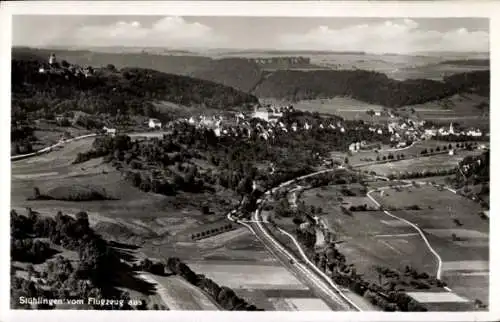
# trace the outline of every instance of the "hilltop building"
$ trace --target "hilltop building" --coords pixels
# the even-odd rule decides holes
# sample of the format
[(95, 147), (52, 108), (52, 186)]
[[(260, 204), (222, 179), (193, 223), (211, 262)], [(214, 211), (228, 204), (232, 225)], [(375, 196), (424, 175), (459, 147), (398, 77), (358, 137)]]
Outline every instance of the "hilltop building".
[(267, 122), (274, 122), (278, 120), (278, 118), (282, 117), (283, 113), (273, 108), (262, 109), (256, 108), (253, 113), (252, 117), (261, 119), (266, 121)]
[(49, 58), (49, 65), (53, 66), (56, 62), (56, 57), (54, 53), (52, 53)]

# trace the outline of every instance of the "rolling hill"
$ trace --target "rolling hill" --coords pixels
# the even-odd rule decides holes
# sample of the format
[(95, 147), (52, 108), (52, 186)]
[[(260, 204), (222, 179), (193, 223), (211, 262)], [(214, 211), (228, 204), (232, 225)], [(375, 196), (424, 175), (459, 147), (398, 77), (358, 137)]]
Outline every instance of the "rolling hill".
[[(66, 50), (53, 50), (60, 60), (67, 60), (80, 65), (105, 66), (110, 63), (119, 68), (134, 67), (152, 69), (165, 73), (182, 75), (217, 83), (234, 88), (261, 98), (272, 98), (291, 101), (339, 97), (350, 97), (366, 103), (375, 104), (387, 107), (396, 107), (419, 104), (445, 98), (458, 93), (473, 93), (489, 97), (489, 85), (490, 72), (485, 65), (489, 60), (451, 60), (424, 65), (422, 70), (411, 70), (402, 74), (422, 75), (420, 78), (400, 80), (393, 78), (390, 73), (365, 70), (355, 68), (334, 70), (323, 67), (314, 68), (316, 60), (305, 57), (297, 57), (289, 56), (260, 58), (243, 52), (241, 57), (221, 57), (217, 59), (195, 55), (168, 55), (141, 53), (121, 53)], [(13, 57), (45, 59), (50, 55), (51, 50), (24, 48), (13, 48)], [(348, 53), (343, 55), (356, 63), (359, 57), (366, 57), (360, 62), (369, 67), (367, 59), (376, 63), (377, 58), (365, 55)], [(452, 66), (437, 70), (431, 68), (435, 66)], [(399, 64), (404, 64), (405, 58), (399, 57)], [(470, 62), (481, 70), (474, 70), (474, 66), (469, 69)], [(298, 58), (301, 62), (295, 64), (290, 62)], [(269, 68), (268, 59), (273, 68)], [(301, 68), (307, 65), (307, 70)]]
[(101, 113), (114, 115), (118, 113), (133, 115), (139, 115), (152, 116), (154, 108), (153, 102), (164, 101), (188, 106), (217, 109), (228, 109), (242, 107), (247, 107), (258, 102), (255, 96), (221, 84), (194, 78), (166, 73), (150, 69), (138, 68), (125, 68), (117, 70), (111, 66), (104, 68), (97, 68), (89, 78), (82, 75), (76, 76), (67, 68), (60, 67), (46, 73), (40, 73), (38, 69), (42, 62), (35, 60), (12, 60), (12, 112), (13, 118), (25, 118), (28, 113), (49, 114), (61, 113), (71, 110), (80, 111), (95, 115)]

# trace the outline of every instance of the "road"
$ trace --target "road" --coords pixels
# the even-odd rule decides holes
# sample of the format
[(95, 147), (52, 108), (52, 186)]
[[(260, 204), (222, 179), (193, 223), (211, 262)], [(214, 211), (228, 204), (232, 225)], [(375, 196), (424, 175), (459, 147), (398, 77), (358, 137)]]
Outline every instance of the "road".
[[(384, 214), (401, 221), (409, 225), (415, 229), (421, 237), (429, 250), (435, 256), (437, 263), (436, 278), (441, 280), (442, 272), (442, 260), (440, 256), (437, 252), (431, 245), (421, 228), (417, 227), (419, 226), (403, 218), (397, 216), (393, 214), (386, 210), (383, 210)], [(381, 205), (371, 194), (375, 192), (380, 191), (394, 187), (400, 187), (400, 188), (412, 186), (414, 184), (408, 180), (399, 180), (405, 183), (404, 185), (394, 186), (387, 186), (376, 189), (371, 190), (367, 192), (367, 196), (376, 206), (380, 207)], [(449, 187), (445, 186), (444, 189), (456, 194), (457, 191)], [(383, 180), (390, 181), (387, 177), (375, 176), (375, 177)], [(427, 184), (429, 182), (415, 181), (416, 184)], [(451, 291), (451, 289), (447, 287), (443, 287), (448, 291)]]
[(341, 289), (323, 272), (312, 263), (303, 251), (301, 246), (294, 236), (283, 230), (279, 229), (284, 235), (291, 239), (294, 244), (299, 251), (301, 258), (299, 259), (282, 245), (269, 231), (261, 217), (261, 210), (266, 199), (277, 190), (292, 184), (296, 181), (321, 174), (338, 170), (339, 169), (327, 169), (293, 179), (267, 191), (264, 198), (258, 199), (259, 208), (252, 214), (252, 219), (248, 221), (237, 220), (233, 216), (238, 212), (235, 210), (228, 214), (228, 219), (241, 224), (245, 226), (262, 241), (265, 246), (287, 267), (293, 271), (299, 276), (323, 299), (331, 306), (338, 311), (363, 311), (360, 307), (345, 295)]
[[(308, 259), (301, 246), (294, 236), (283, 230), (278, 228), (284, 235), (291, 239), (301, 255), (299, 259), (289, 251), (271, 234), (261, 218), (261, 209), (266, 199), (279, 189), (284, 188), (300, 180), (319, 175), (324, 173), (336, 171), (344, 167), (338, 167), (338, 168), (319, 171), (287, 181), (269, 190), (265, 193), (265, 197), (258, 200), (259, 207), (252, 215), (252, 220), (247, 222), (242, 222), (232, 217), (236, 214), (236, 209), (228, 214), (228, 219), (240, 223), (246, 227), (261, 240), (268, 249), (286, 266), (303, 278), (321, 298), (324, 298), (329, 305), (339, 311), (348, 311), (352, 310), (359, 311), (363, 310), (348, 297), (344, 293), (330, 278)], [(396, 216), (386, 211), (383, 212), (387, 215), (396, 218), (407, 223), (418, 231), (429, 249), (437, 259), (438, 263), (438, 267), (436, 277), (440, 279), (442, 262), (440, 256), (431, 246), (421, 229), (416, 225), (402, 218)], [(161, 136), (165, 133), (127, 133), (130, 137), (153, 136)], [(371, 195), (375, 190), (372, 190), (366, 194), (376, 205), (381, 206)], [(457, 193), (452, 188), (445, 188), (455, 193)], [(379, 179), (388, 180), (386, 177), (378, 177)], [(46, 148), (47, 152), (51, 152), (51, 148)]]

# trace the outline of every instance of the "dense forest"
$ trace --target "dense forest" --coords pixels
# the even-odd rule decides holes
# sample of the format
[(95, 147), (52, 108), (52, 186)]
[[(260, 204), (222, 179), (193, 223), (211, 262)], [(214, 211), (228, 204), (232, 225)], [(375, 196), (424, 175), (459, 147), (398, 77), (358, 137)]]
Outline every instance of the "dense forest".
[(255, 61), (239, 58), (225, 58), (223, 59), (213, 60), (210, 64), (189, 74), (194, 77), (219, 83), (239, 89), (245, 92), (251, 92), (262, 77), (263, 72), (259, 66)]
[(421, 104), (429, 101), (441, 99), (462, 92), (469, 92), (489, 96), (490, 76), (489, 71), (476, 71), (452, 75), (444, 78), (443, 82), (422, 79), (399, 81), (390, 78), (386, 75), (378, 72), (359, 70), (318, 71), (310, 72), (302, 71), (280, 70), (270, 74), (255, 88), (254, 93), (259, 97), (270, 97), (295, 101), (322, 98), (330, 98), (338, 96), (347, 96), (365, 102), (394, 108), (409, 105)]
[(455, 183), (457, 187), (463, 187), (467, 185), (476, 185), (485, 183), (489, 184), (490, 178), (490, 151), (488, 150), (477, 156), (467, 155), (459, 164), (455, 176)]
[[(35, 270), (32, 265), (28, 265), (28, 280), (15, 275), (16, 268), (12, 270), (11, 283), (12, 308), (30, 308), (19, 302), (19, 297), (35, 297), (77, 299), (82, 299), (92, 297), (98, 298), (121, 299), (126, 301), (129, 297), (128, 293), (120, 291), (117, 287), (121, 285), (116, 277), (116, 271), (126, 272), (127, 268), (120, 260), (118, 253), (114, 252), (103, 239), (90, 228), (87, 213), (83, 212), (76, 213), (75, 218), (58, 212), (54, 218), (41, 216), (28, 207), (26, 215), (21, 215), (12, 209), (10, 216), (11, 230), (11, 258), (16, 261), (34, 264), (46, 262), (46, 269), (40, 272)], [(59, 255), (53, 247), (61, 247), (76, 252), (78, 256), (78, 262), (71, 261)], [(131, 309), (125, 304), (124, 306), (110, 305), (103, 306), (99, 305), (87, 307), (97, 309)], [(53, 306), (39, 305), (35, 309), (53, 309)]]
[(150, 116), (153, 109), (152, 101), (168, 101), (187, 106), (198, 106), (211, 108), (226, 109), (257, 103), (257, 99), (253, 96), (229, 87), (211, 82), (178, 75), (167, 74), (150, 69), (128, 68), (118, 70), (112, 65), (102, 69), (97, 69), (91, 77), (75, 76), (64, 69), (62, 74), (48, 73), (43, 74), (38, 72), (41, 63), (36, 61), (24, 61), (12, 60), (12, 114), (14, 119), (24, 119), (27, 113), (41, 111), (47, 113), (60, 113), (70, 110), (82, 111), (93, 115), (102, 113), (114, 115), (119, 112), (123, 114)]

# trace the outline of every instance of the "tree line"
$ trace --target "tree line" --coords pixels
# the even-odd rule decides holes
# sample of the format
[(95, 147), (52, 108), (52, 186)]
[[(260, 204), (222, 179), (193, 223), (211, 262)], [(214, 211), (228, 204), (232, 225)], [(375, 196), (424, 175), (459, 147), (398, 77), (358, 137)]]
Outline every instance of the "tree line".
[(201, 274), (197, 274), (190, 269), (189, 266), (182, 262), (179, 258), (173, 257), (167, 259), (166, 266), (173, 273), (182, 277), (195, 286), (198, 287), (204, 291), (218, 303), (223, 309), (233, 311), (261, 311), (254, 305), (250, 304), (240, 297), (231, 289), (225, 286), (219, 286), (216, 282)]
[[(48, 298), (70, 298), (79, 299), (93, 297), (98, 298), (121, 299), (128, 299), (128, 293), (119, 291), (112, 285), (118, 266), (119, 260), (103, 239), (90, 228), (87, 213), (83, 212), (76, 213), (75, 218), (58, 212), (54, 218), (40, 215), (27, 207), (27, 215), (20, 215), (15, 210), (11, 210), (11, 260), (33, 263), (43, 263), (57, 253), (50, 246), (47, 242), (38, 240), (43, 237), (55, 245), (77, 252), (79, 260), (75, 263), (59, 255), (47, 262), (47, 270), (40, 273), (30, 269), (28, 280), (15, 276), (15, 271), (12, 277), (11, 297), (15, 308), (30, 308), (20, 304), (17, 300), (21, 296), (31, 297), (44, 296)], [(114, 305), (103, 306), (97, 305), (90, 306), (95, 309), (131, 309), (127, 306), (121, 307)], [(38, 309), (49, 309), (54, 308), (41, 305)], [(30, 276), (37, 277), (38, 283), (32, 280)]]

